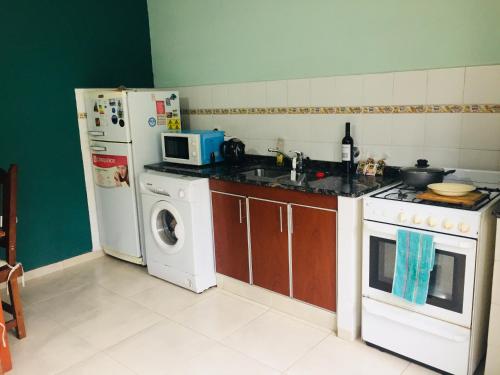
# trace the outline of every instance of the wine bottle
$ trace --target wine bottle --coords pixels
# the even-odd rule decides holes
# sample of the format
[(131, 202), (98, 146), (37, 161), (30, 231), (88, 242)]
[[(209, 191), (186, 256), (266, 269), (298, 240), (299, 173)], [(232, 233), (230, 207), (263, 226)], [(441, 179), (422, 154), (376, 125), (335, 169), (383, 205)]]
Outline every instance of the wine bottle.
[(342, 141), (342, 169), (344, 173), (348, 175), (351, 174), (352, 169), (354, 161), (353, 152), (353, 139), (350, 135), (350, 122), (345, 123), (345, 135)]

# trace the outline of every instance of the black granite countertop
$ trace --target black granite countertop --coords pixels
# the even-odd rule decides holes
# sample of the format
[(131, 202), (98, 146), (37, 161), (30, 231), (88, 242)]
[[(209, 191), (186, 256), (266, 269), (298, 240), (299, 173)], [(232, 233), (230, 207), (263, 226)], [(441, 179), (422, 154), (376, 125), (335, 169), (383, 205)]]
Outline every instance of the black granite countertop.
[[(297, 181), (291, 181), (289, 177), (291, 169), (289, 165), (278, 169), (275, 164), (275, 158), (267, 156), (247, 155), (244, 161), (239, 164), (218, 163), (213, 165), (201, 166), (193, 166), (164, 162), (143, 166), (148, 170), (199, 177), (204, 177), (227, 181), (287, 189), (326, 195), (337, 195), (351, 197), (359, 197), (385, 186), (392, 184), (400, 180), (398, 168), (386, 167), (383, 176), (362, 176), (354, 175), (350, 177), (341, 175), (340, 163), (310, 160), (305, 160), (304, 173), (298, 177)], [(274, 171), (283, 176), (277, 179), (248, 176), (254, 172), (248, 172), (258, 168)], [(325, 172), (325, 177), (318, 179), (315, 175), (317, 171)]]

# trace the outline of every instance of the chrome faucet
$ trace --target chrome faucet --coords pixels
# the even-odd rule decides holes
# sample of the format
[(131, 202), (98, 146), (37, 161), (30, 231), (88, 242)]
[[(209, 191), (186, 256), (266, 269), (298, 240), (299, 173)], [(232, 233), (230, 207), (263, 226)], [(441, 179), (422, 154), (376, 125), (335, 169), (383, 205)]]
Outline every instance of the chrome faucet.
[(303, 173), (303, 154), (301, 151), (297, 151), (291, 150), (290, 153), (294, 153), (295, 154), (292, 159), (292, 171), (295, 171), (300, 174), (301, 173)]
[(291, 159), (290, 157), (283, 152), (278, 148), (268, 148), (268, 152), (272, 152), (283, 155), (285, 159), (286, 158)]
[(297, 176), (299, 179), (303, 179), (305, 177), (300, 175), (303, 173), (303, 153), (300, 151), (294, 151), (292, 150), (288, 152), (295, 154), (292, 158), (283, 152), (278, 148), (268, 148), (268, 151), (283, 155), (283, 157), (291, 160), (292, 168), (290, 172), (290, 181), (297, 181)]

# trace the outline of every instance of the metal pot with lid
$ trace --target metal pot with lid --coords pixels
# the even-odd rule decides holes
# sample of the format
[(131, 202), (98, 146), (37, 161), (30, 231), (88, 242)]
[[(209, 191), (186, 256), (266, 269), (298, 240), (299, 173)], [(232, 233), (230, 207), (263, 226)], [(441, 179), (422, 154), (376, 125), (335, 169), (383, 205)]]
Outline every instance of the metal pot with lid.
[(425, 159), (418, 159), (417, 164), (413, 167), (407, 167), (401, 168), (400, 173), (404, 184), (415, 187), (417, 189), (425, 189), (429, 184), (442, 182), (445, 175), (451, 174), (455, 172), (455, 170), (450, 170), (446, 171), (442, 168), (429, 167), (428, 161)]

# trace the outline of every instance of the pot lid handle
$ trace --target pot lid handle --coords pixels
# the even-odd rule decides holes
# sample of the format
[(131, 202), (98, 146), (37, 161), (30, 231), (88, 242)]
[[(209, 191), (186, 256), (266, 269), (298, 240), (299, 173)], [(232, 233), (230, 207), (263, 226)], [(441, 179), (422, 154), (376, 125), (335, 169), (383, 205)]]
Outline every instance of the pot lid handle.
[(423, 159), (418, 159), (417, 162), (418, 163), (414, 166), (421, 168), (425, 168), (429, 166), (428, 161), (429, 160)]

